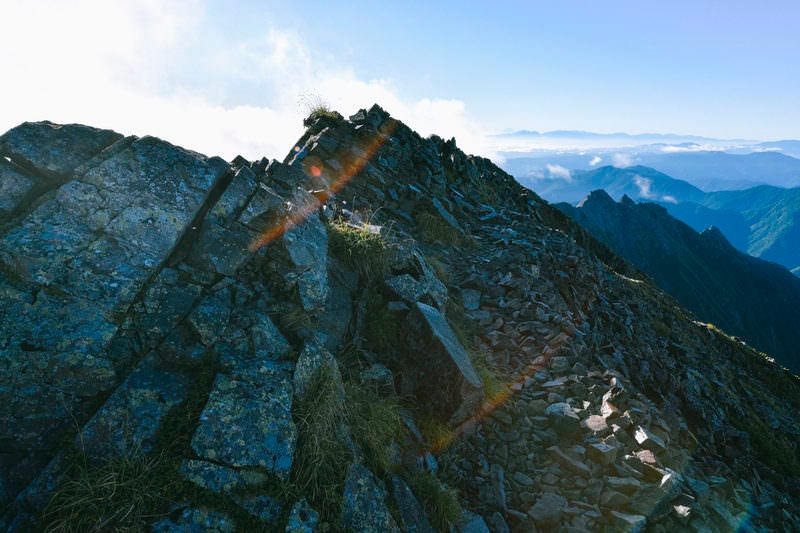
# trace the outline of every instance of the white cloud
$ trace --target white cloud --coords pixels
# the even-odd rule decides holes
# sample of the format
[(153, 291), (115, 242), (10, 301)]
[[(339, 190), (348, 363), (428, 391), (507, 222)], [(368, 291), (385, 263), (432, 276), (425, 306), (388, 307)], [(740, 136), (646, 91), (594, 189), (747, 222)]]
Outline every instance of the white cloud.
[(602, 158), (598, 156), (595, 156), (590, 160), (589, 165), (593, 167), (598, 165), (602, 162)]
[(0, 70), (6, 74), (0, 88), (0, 99), (8, 104), (0, 108), (0, 133), (26, 120), (51, 120), (55, 122), (78, 122), (117, 130), (123, 134), (155, 135), (190, 149), (231, 159), (236, 153), (252, 159), (264, 156), (282, 158), (301, 134), (305, 109), (297, 103), (300, 95), (317, 94), (346, 116), (375, 102), (423, 135), (436, 133), (446, 138), (456, 136), (459, 146), (469, 152), (494, 157), (483, 129), (471, 119), (461, 100), (446, 98), (404, 99), (387, 79), (360, 80), (348, 66), (338, 65), (309, 49), (303, 36), (295, 31), (266, 27), (261, 35), (221, 32), (205, 14), (203, 3), (195, 0), (164, 2), (157, 0), (79, 0), (75, 2), (12, 0), (2, 10), (6, 28), (0, 34), (0, 48), (14, 53), (0, 54)]
[(682, 153), (689, 152), (712, 151), (722, 151), (726, 149), (720, 146), (707, 144), (692, 144), (690, 145), (682, 146), (670, 145), (662, 147), (660, 151), (667, 153)]
[(639, 175), (634, 175), (634, 181), (635, 185), (639, 188), (640, 196), (643, 198), (652, 198), (655, 196), (651, 191), (652, 183), (652, 179), (645, 178)]
[(612, 165), (619, 168), (623, 168), (631, 166), (634, 164), (632, 159), (630, 155), (619, 153), (615, 153), (612, 158)]
[(662, 197), (662, 201), (663, 201), (674, 204), (678, 204), (678, 201), (674, 196), (670, 195), (663, 195)]
[(560, 165), (554, 164), (546, 164), (547, 171), (552, 178), (562, 179), (568, 182), (572, 182), (572, 178), (570, 170)]

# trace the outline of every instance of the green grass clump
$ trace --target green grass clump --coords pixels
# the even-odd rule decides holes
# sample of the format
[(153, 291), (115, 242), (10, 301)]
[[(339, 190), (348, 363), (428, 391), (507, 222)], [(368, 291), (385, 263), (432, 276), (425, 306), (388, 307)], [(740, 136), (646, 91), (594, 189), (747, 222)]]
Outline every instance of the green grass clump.
[(402, 423), (397, 399), (381, 397), (376, 392), (362, 386), (349, 383), (346, 387), (348, 415), (353, 437), (364, 456), (365, 463), (376, 473), (387, 472), (392, 468), (392, 444), (401, 433)]
[(162, 477), (161, 456), (133, 455), (112, 460), (100, 466), (91, 466), (88, 458), (83, 453), (75, 458), (65, 479), (59, 486), (42, 515), (43, 530), (47, 532), (69, 532), (144, 531), (148, 523), (158, 516), (152, 512), (169, 492), (169, 481)]
[(381, 233), (375, 233), (366, 228), (355, 227), (342, 222), (328, 224), (329, 250), (330, 254), (355, 270), (363, 280), (365, 285), (369, 284), (372, 280), (382, 276), (386, 268), (387, 243)]
[(446, 446), (454, 437), (454, 433), (447, 423), (439, 418), (428, 412), (420, 412), (415, 417), (416, 423), (424, 439), (433, 449), (438, 450)]
[(451, 526), (455, 524), (460, 517), (462, 511), (456, 490), (445, 485), (432, 473), (420, 470), (409, 475), (406, 480), (412, 491), (422, 505), (431, 524), (439, 531), (449, 531)]
[(345, 400), (333, 369), (326, 366), (321, 368), (313, 379), (301, 400), (293, 405), (293, 416), (298, 432), (298, 437), (291, 476), (291, 482), (294, 492), (305, 497), (325, 519), (334, 520), (340, 510), (345, 472), (352, 459), (351, 452), (339, 436), (343, 425), (347, 423)]
[(306, 109), (307, 117), (304, 121), (304, 125), (308, 126), (318, 119), (324, 117), (336, 120), (342, 120), (343, 116), (332, 108), (324, 99), (317, 94), (311, 94), (309, 95), (303, 95), (300, 99), (300, 104)]
[(497, 376), (496, 372), (489, 366), (485, 364), (480, 360), (475, 360), (473, 364), (477, 372), (483, 383), (483, 390), (487, 401), (492, 402), (501, 397), (508, 390), (505, 384)]
[(733, 423), (739, 429), (747, 432), (750, 438), (751, 443), (758, 453), (758, 458), (770, 467), (776, 471), (796, 478), (800, 476), (800, 455), (786, 442), (778, 437), (775, 431), (757, 417), (751, 416), (750, 418)]
[(448, 245), (455, 245), (460, 242), (462, 235), (458, 230), (449, 224), (439, 216), (428, 212), (422, 212), (416, 215), (417, 224), (422, 235), (425, 239), (434, 242), (438, 241)]

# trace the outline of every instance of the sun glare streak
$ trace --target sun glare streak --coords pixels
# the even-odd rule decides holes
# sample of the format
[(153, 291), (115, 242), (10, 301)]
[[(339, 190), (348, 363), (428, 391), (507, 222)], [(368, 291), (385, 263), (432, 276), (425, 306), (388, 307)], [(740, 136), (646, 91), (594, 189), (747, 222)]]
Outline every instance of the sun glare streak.
[(515, 395), (523, 390), (526, 378), (531, 377), (544, 368), (551, 357), (561, 349), (571, 337), (565, 334), (555, 346), (545, 346), (541, 353), (541, 357), (537, 357), (534, 361), (530, 363), (512, 379), (510, 384), (506, 385), (502, 391), (490, 398), (487, 398), (475, 414), (454, 428), (452, 432), (432, 443), (429, 450), (433, 453), (439, 453), (455, 440), (470, 432), (481, 422), (494, 411), (503, 405)]
[[(253, 253), (283, 235), (319, 209), (332, 197), (339, 193), (354, 177), (360, 173), (393, 132), (397, 125), (397, 120), (389, 119), (382, 127), (383, 132), (375, 134), (358, 155), (354, 154), (352, 150), (340, 149), (334, 158), (342, 167), (342, 171), (336, 172), (328, 166), (326, 167), (321, 164), (315, 164), (303, 165), (305, 173), (312, 178), (325, 178), (328, 182), (327, 188), (309, 191), (316, 199), (294, 209), (280, 222), (265, 231), (249, 245), (249, 251)], [(302, 150), (298, 145), (293, 150), (296, 154)]]

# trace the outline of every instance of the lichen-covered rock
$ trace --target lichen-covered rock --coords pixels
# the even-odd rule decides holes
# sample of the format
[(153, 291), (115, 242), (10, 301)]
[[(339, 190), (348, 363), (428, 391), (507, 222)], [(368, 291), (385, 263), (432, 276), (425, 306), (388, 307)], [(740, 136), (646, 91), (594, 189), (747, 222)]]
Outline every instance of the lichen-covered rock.
[(4, 411), (0, 439), (14, 449), (33, 451), (48, 448), (75, 419), (87, 416), (80, 411), (87, 400), (119, 383), (112, 355), (105, 353), (119, 326), (118, 320), (167, 257), (202, 205), (213, 184), (228, 170), (226, 162), (191, 153), (154, 138), (120, 140), (103, 151), (102, 157), (90, 158), (121, 137), (116, 133), (78, 126), (59, 127), (48, 123), (25, 124), (3, 136), (3, 151), (41, 171), (62, 174), (73, 172), (72, 180), (37, 199), (36, 208), (0, 238), (0, 254), (9, 253), (17, 267), (15, 279), (0, 277), (0, 288), (6, 296), (0, 300), (0, 337), (4, 338), (0, 386), (0, 402), (12, 408)]
[(401, 530), (405, 533), (436, 533), (428, 520), (424, 510), (415, 496), (403, 479), (396, 475), (391, 479), (392, 493), (397, 507)]
[(330, 371), (341, 392), (342, 397), (344, 397), (344, 390), (342, 384), (341, 376), (336, 361), (328, 351), (313, 343), (308, 343), (301, 352), (295, 364), (293, 379), (293, 385), (294, 397), (301, 401), (307, 389), (317, 375), (321, 370), (326, 369)]
[(239, 470), (204, 461), (188, 460), (181, 465), (181, 471), (186, 478), (199, 486), (215, 492), (227, 495), (238, 505), (254, 516), (265, 522), (275, 524), (282, 511), (282, 505), (275, 499), (265, 494), (254, 493), (254, 489), (264, 484), (267, 480), (267, 476), (260, 472), (252, 470)]
[(16, 167), (0, 156), (0, 221), (6, 221), (8, 216), (19, 207), (20, 207), (25, 196), (31, 189), (35, 183), (33, 179), (23, 174), (21, 169)]
[(348, 467), (345, 479), (344, 498), (342, 509), (343, 526), (355, 533), (400, 532), (395, 522), (385, 503), (386, 491), (381, 481), (363, 465), (358, 463), (353, 463)]
[(186, 399), (187, 391), (187, 378), (175, 372), (159, 368), (153, 355), (143, 360), (83, 428), (76, 439), (76, 445), (94, 460), (104, 460), (136, 454), (146, 454), (152, 452), (156, 433), (166, 415), (177, 405)]
[(208, 401), (200, 417), (200, 423), (192, 439), (192, 447), (199, 456), (214, 461), (237, 467), (261, 467), (284, 479), (288, 478), (292, 463), (297, 436), (297, 431), (291, 416), (292, 394), (292, 367), (290, 363), (260, 359), (242, 360), (230, 374), (218, 374)]
[[(323, 311), (329, 292), (327, 273), (327, 232), (317, 213), (314, 209), (298, 224), (284, 234), (283, 239), (287, 252), (295, 270), (295, 278), (303, 307), (307, 311)], [(306, 210), (309, 203), (316, 202), (316, 199), (307, 194), (302, 194), (298, 192), (290, 209)]]
[(153, 533), (233, 533), (237, 531), (237, 525), (234, 519), (224, 513), (204, 508), (187, 508), (181, 512), (177, 518), (173, 519), (163, 519), (151, 525)]

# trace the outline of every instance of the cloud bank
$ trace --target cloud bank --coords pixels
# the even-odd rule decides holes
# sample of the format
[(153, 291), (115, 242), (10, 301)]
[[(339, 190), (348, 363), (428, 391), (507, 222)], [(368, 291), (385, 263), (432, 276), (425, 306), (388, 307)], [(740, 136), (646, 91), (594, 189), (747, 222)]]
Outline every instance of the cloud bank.
[(389, 79), (360, 79), (349, 66), (332, 63), (329, 58), (321, 58), (298, 31), (266, 27), (260, 35), (240, 35), (216, 27), (200, 1), (117, 1), (79, 0), (74, 2), (13, 0), (3, 7), (7, 27), (0, 34), (0, 46), (11, 53), (0, 54), (0, 66), (6, 80), (0, 86), (0, 98), (7, 103), (0, 111), (0, 133), (24, 121), (78, 122), (117, 130), (123, 134), (154, 135), (199, 152), (231, 158), (240, 153), (251, 160), (265, 155), (282, 159), (303, 131), (302, 120), (307, 111), (299, 102), (303, 95), (317, 94), (345, 116), (376, 102), (423, 135), (456, 136), (459, 146), (472, 153), (493, 157), (483, 129), (470, 117), (462, 101), (452, 98), (407, 99), (400, 96)]

